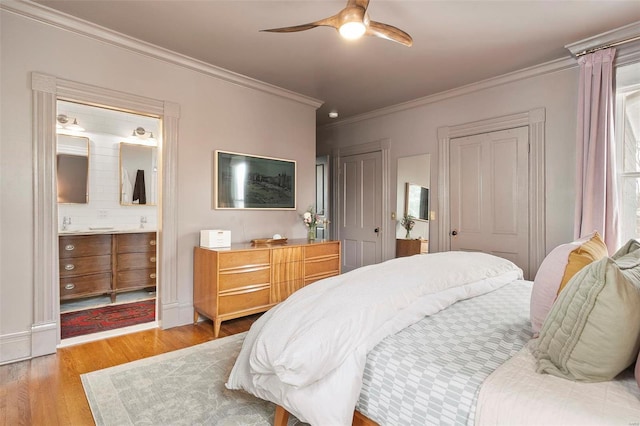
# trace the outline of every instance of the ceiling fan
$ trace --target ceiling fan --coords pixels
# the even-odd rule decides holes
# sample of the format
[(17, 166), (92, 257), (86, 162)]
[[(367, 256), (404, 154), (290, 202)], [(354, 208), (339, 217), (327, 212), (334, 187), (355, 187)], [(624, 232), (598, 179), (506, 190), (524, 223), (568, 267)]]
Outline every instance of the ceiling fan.
[(321, 26), (328, 26), (337, 29), (344, 38), (349, 39), (356, 39), (364, 35), (374, 36), (400, 43), (408, 47), (412, 45), (413, 41), (410, 35), (403, 31), (393, 26), (373, 21), (370, 20), (367, 11), (369, 0), (348, 0), (347, 6), (335, 15), (330, 17), (306, 24), (294, 26), (262, 30), (268, 32), (279, 32), (283, 33), (304, 31)]

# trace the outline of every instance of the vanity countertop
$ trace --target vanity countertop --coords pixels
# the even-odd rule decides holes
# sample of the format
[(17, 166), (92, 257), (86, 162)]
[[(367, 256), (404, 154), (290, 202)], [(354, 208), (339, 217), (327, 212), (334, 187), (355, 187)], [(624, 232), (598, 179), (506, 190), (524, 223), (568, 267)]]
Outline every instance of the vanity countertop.
[(90, 228), (65, 230), (59, 230), (57, 234), (61, 236), (74, 235), (85, 235), (108, 234), (114, 234), (137, 233), (152, 232), (156, 232), (156, 229), (148, 228), (124, 228), (120, 229), (112, 227), (97, 227), (93, 229)]

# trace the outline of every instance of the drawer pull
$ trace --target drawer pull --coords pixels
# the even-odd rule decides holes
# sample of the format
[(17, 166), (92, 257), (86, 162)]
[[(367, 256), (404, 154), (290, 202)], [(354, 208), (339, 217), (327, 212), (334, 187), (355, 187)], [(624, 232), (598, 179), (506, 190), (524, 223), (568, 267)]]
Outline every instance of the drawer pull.
[(75, 265), (73, 264), (67, 264), (64, 266), (65, 270), (70, 271), (75, 269)]
[(156, 262), (156, 257), (154, 256), (155, 257), (150, 257), (150, 262)]
[(156, 240), (150, 240), (149, 244), (152, 246), (155, 246), (156, 244)]
[(151, 273), (149, 276), (149, 278), (154, 279), (156, 278), (156, 274), (155, 273)]
[(73, 251), (75, 248), (76, 247), (72, 244), (69, 244), (65, 245), (65, 250), (68, 251)]
[(64, 286), (64, 288), (67, 290), (73, 290), (75, 288), (75, 284), (71, 283), (69, 283)]

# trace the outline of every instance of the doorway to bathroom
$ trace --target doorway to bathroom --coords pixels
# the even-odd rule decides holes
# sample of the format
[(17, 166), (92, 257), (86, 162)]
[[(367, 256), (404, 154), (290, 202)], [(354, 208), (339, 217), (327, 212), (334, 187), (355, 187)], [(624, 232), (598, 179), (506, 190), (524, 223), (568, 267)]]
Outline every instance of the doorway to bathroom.
[(63, 100), (56, 101), (56, 186), (58, 206), (58, 253), (60, 284), (60, 334), (63, 346), (157, 326), (157, 236), (159, 212), (160, 186), (159, 148), (162, 124), (159, 118)]

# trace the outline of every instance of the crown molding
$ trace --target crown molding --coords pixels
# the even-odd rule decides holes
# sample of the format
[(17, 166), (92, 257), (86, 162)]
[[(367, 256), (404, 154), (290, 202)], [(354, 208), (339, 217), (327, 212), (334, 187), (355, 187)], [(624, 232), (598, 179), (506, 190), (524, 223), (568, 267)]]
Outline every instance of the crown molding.
[(602, 33), (564, 46), (574, 56), (585, 51), (629, 39), (640, 35), (640, 22), (636, 22), (625, 26)]
[(578, 66), (576, 59), (570, 57), (566, 57), (523, 69), (456, 88), (406, 102), (382, 108), (361, 114), (319, 127), (323, 129), (328, 129), (337, 127), (383, 116), (419, 107), (479, 91), (499, 86), (518, 81), (573, 68)]
[(0, 0), (0, 9), (83, 36), (129, 50), (129, 51), (179, 66), (238, 85), (274, 95), (310, 106), (317, 109), (322, 105), (323, 101), (307, 96), (239, 74), (149, 43), (120, 33), (27, 0)]

